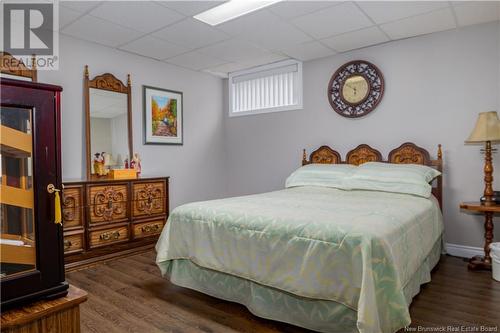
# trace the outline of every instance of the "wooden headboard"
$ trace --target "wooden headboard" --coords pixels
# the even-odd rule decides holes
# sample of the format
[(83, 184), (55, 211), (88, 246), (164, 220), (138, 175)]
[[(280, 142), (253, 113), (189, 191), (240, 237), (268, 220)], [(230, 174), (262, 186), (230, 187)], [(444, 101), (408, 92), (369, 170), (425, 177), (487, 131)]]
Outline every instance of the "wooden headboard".
[[(305, 148), (303, 152), (302, 166), (313, 163), (326, 164), (348, 164), (359, 165), (368, 162), (381, 162), (401, 164), (418, 164), (430, 166), (442, 172), (442, 151), (440, 143), (438, 146), (437, 159), (433, 160), (427, 150), (418, 146), (413, 143), (407, 142), (389, 152), (387, 160), (384, 160), (380, 152), (366, 144), (362, 144), (348, 152), (344, 161), (338, 152), (327, 146), (322, 146), (311, 153), (308, 161)], [(432, 193), (437, 199), (442, 209), (442, 176), (439, 176), (432, 188)]]

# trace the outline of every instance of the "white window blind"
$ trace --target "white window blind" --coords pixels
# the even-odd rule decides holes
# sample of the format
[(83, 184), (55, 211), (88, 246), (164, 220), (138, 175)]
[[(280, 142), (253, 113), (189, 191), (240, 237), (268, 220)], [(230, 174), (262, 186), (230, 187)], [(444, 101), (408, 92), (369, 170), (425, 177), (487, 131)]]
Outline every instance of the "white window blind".
[(298, 109), (302, 108), (302, 64), (294, 60), (288, 60), (271, 64), (244, 71), (233, 73), (229, 75), (229, 107), (231, 116), (263, 113)]

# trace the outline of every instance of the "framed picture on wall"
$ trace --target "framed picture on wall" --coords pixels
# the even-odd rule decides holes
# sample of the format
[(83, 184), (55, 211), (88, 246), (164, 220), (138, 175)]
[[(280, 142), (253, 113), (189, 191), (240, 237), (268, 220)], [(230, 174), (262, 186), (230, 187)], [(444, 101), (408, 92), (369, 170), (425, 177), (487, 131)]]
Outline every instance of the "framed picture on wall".
[(144, 138), (144, 144), (166, 144), (183, 145), (183, 93), (176, 91), (147, 86), (143, 86)]

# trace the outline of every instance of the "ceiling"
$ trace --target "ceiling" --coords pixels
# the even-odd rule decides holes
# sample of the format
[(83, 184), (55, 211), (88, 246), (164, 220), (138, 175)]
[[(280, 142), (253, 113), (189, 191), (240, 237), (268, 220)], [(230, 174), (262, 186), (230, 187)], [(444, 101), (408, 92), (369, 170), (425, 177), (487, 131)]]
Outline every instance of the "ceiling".
[(355, 49), (386, 42), (500, 19), (500, 1), (479, 2), (419, 1), (396, 2), (360, 1), (351, 2), (329, 1), (284, 1), (213, 27), (191, 18), (196, 14), (218, 5), (223, 1), (60, 1), (60, 31), (64, 34), (197, 71), (203, 71), (222, 76), (227, 73), (289, 58), (293, 58), (305, 61), (320, 58)]

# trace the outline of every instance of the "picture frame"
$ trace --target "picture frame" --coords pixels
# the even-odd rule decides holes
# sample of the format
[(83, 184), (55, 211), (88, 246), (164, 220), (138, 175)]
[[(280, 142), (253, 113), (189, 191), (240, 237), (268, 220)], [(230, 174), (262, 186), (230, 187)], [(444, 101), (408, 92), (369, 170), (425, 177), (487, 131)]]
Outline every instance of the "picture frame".
[(144, 144), (182, 145), (183, 145), (183, 92), (143, 85), (143, 113), (144, 135)]

